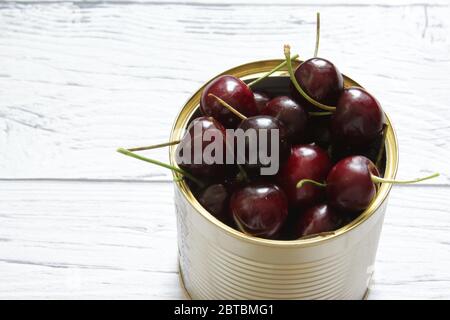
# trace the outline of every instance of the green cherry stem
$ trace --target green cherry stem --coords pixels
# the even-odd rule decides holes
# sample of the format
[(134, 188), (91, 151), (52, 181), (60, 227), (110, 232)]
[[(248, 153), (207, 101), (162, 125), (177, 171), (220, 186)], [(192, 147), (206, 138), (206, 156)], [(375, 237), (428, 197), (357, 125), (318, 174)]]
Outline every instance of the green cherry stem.
[[(211, 96), (215, 98), (219, 103), (241, 119), (241, 120), (245, 120), (248, 118), (245, 116), (230, 105), (227, 103), (222, 99), (211, 93), (207, 96)], [(247, 182), (249, 182), (249, 179), (247, 174), (242, 165), (238, 164), (237, 165), (243, 180)]]
[[(246, 121), (247, 117), (242, 114), (227, 103), (222, 99), (213, 94), (209, 94), (209, 96), (211, 96), (218, 100), (220, 104), (221, 104), (230, 111), (241, 119)], [(244, 180), (244, 181), (249, 182), (249, 179), (247, 174), (242, 165), (238, 164), (237, 165), (241, 175)]]
[[(278, 71), (286, 66), (287, 62), (286, 60), (268, 72), (259, 78), (254, 80), (246, 85), (248, 85), (250, 87), (251, 87), (256, 84), (268, 77), (277, 71)], [(291, 57), (291, 60), (296, 60), (299, 56), (300, 55), (296, 54)]]
[(334, 114), (331, 112), (308, 112), (309, 115), (314, 117), (315, 116), (326, 116)]
[(294, 74), (290, 57), (290, 46), (288, 45), (284, 45), (284, 52), (287, 63), (287, 67), (290, 77), (291, 80), (295, 87), (302, 96), (309, 102), (315, 106), (323, 110), (328, 111), (333, 111), (337, 108), (330, 106), (328, 106), (316, 101), (307, 95), (306, 93), (301, 87), (297, 81)]
[(411, 184), (434, 178), (439, 176), (439, 173), (434, 173), (434, 174), (424, 177), (414, 179), (410, 180), (397, 180), (381, 178), (372, 174), (371, 175), (371, 180), (375, 183), (383, 183), (402, 184)]
[(234, 114), (238, 117), (243, 120), (247, 119), (247, 117), (241, 113), (231, 106), (226, 102), (217, 96), (211, 93), (207, 95), (213, 97), (214, 97), (217, 101)]
[(147, 146), (140, 147), (128, 148), (127, 150), (132, 152), (139, 151), (155, 149), (178, 144), (180, 143), (180, 140), (177, 140), (173, 141), (164, 143)]
[(321, 183), (314, 180), (308, 179), (302, 179), (297, 183), (296, 188), (300, 188), (306, 183), (310, 183), (320, 187), (326, 187), (326, 183)]
[[(371, 178), (372, 182), (377, 183), (382, 183), (403, 184), (412, 184), (423, 181), (431, 179), (439, 176), (439, 173), (434, 173), (434, 174), (424, 177), (408, 180), (398, 180), (382, 178), (375, 175), (371, 174)], [(297, 188), (301, 188), (305, 183), (310, 183), (320, 187), (326, 187), (326, 183), (321, 183), (317, 181), (309, 179), (303, 179), (298, 182), (296, 186)]]
[(319, 48), (320, 30), (320, 12), (317, 12), (316, 15), (316, 41), (315, 46), (314, 57), (317, 57)]
[(136, 159), (157, 165), (168, 169), (176, 172), (191, 180), (195, 183), (201, 188), (205, 187), (204, 183), (189, 173), (182, 169), (156, 160), (144, 157), (140, 155), (134, 153), (128, 150), (123, 148), (120, 148), (116, 150), (118, 152)]

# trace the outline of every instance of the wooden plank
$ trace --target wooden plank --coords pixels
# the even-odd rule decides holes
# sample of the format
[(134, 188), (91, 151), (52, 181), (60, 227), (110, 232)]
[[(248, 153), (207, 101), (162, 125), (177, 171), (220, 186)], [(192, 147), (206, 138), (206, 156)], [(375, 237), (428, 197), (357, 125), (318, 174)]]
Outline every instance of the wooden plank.
[(381, 237), (376, 261), (374, 279), (370, 291), (369, 299), (450, 299), (449, 287), (450, 281), (450, 206), (450, 187), (432, 187), (404, 186), (394, 188), (390, 199)]
[[(343, 1), (321, 0), (313, 0), (299, 2), (294, 0), (284, 0), (275, 2), (268, 0), (191, 0), (187, 1), (165, 0), (74, 0), (76, 1), (69, 1), (76, 4), (97, 4), (101, 3), (114, 4), (138, 4), (161, 5), (174, 5), (217, 6), (228, 6), (232, 5), (237, 6), (319, 6), (391, 6), (423, 6), (424, 4), (429, 5), (448, 5), (448, 0), (434, 0), (425, 2), (416, 0), (349, 0)], [(65, 0), (3, 0), (3, 2), (25, 4), (51, 4), (65, 2)]]
[[(171, 183), (65, 182), (40, 182), (2, 181), (0, 186), (0, 270), (2, 277), (0, 288), (0, 298), (172, 298), (179, 299), (185, 297), (178, 282), (177, 265), (176, 230)], [(450, 279), (450, 240), (449, 187), (402, 186), (393, 188), (378, 251), (375, 276), (369, 298), (374, 299), (413, 298), (450, 298), (448, 287)]]
[(2, 227), (0, 233), (0, 267), (3, 282), (0, 286), (0, 298), (47, 298), (92, 298), (96, 297), (123, 298), (150, 298), (154, 299), (183, 298), (183, 293), (178, 283), (176, 228), (172, 197), (172, 186), (168, 183), (157, 184), (101, 183), (10, 182), (1, 184), (0, 201), (0, 218)]
[[(0, 60), (2, 67), (0, 74), (0, 145), (5, 152), (0, 153), (0, 178), (135, 179), (169, 180), (169, 172), (124, 157), (114, 152), (117, 147), (167, 141), (175, 115), (186, 100), (200, 85), (216, 74), (235, 65), (254, 60), (282, 57), (282, 44), (288, 42), (306, 58), (313, 52), (316, 6), (271, 6), (269, 16), (264, 6), (232, 6), (161, 4), (61, 4), (20, 5), (6, 4), (0, 7)], [(343, 72), (352, 76), (376, 95), (392, 118), (399, 136), (401, 155), (400, 177), (412, 177), (432, 171), (441, 171), (445, 176), (435, 183), (449, 184), (448, 172), (450, 101), (448, 93), (450, 64), (449, 25), (449, 7), (407, 6), (394, 7), (374, 6), (349, 8), (324, 6), (322, 10), (322, 26), (321, 55), (333, 59)], [(157, 159), (167, 159), (167, 149), (149, 153)]]

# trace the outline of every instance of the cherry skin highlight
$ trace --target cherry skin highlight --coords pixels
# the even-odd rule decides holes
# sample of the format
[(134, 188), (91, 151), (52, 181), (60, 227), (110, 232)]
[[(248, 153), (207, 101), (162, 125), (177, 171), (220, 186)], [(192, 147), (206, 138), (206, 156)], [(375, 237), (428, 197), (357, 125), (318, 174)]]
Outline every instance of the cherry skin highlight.
[(363, 156), (351, 156), (341, 160), (333, 167), (328, 175), (326, 182), (326, 190), (328, 202), (332, 207), (344, 213), (355, 213), (366, 209), (376, 195), (376, 184), (371, 180), (371, 175), (379, 176), (378, 168), (367, 158)]
[(267, 102), (271, 101), (270, 100), (270, 97), (266, 94), (262, 92), (255, 91), (254, 94), (254, 96), (257, 108), (259, 115), (265, 109)]
[[(343, 76), (335, 65), (326, 59), (320, 58), (312, 58), (302, 63), (295, 71), (294, 76), (301, 87), (309, 97), (320, 103), (327, 105), (335, 106), (339, 97), (343, 91), (344, 85)], [(301, 103), (311, 105), (301, 95), (294, 86), (291, 85), (291, 91), (294, 97)]]
[(309, 208), (300, 215), (295, 227), (295, 238), (300, 238), (309, 235), (336, 230), (341, 226), (342, 220), (337, 212), (332, 209), (331, 207), (326, 204), (322, 203)]
[(277, 182), (287, 195), (290, 206), (300, 208), (305, 208), (315, 204), (323, 200), (325, 196), (325, 189), (312, 184), (304, 184), (301, 188), (297, 188), (297, 183), (303, 179), (309, 179), (323, 182), (326, 178), (332, 165), (331, 161), (326, 151), (315, 145), (297, 145), (292, 147), (290, 156), (280, 170), (276, 178)]
[(244, 233), (255, 236), (272, 239), (276, 238), (288, 215), (288, 202), (284, 193), (277, 185), (269, 183), (253, 183), (236, 191), (232, 196), (230, 202), (230, 211), (237, 225)]
[(344, 90), (338, 101), (336, 109), (331, 119), (330, 129), (332, 137), (335, 143), (342, 144), (352, 147), (360, 147), (370, 143), (379, 136), (382, 131), (385, 120), (384, 113), (378, 101), (372, 95), (362, 88), (352, 87)]
[(287, 130), (288, 139), (294, 143), (302, 142), (304, 140), (309, 116), (303, 107), (290, 97), (286, 96), (280, 96), (274, 98), (267, 103), (265, 108), (261, 112), (262, 114), (271, 116), (280, 120), (285, 126)]
[(200, 102), (200, 107), (203, 115), (212, 117), (219, 121), (224, 126), (227, 128), (236, 128), (242, 120), (227, 109), (226, 110), (218, 100), (208, 94), (212, 94), (220, 98), (235, 108), (239, 112), (248, 117), (257, 115), (258, 111), (254, 96), (252, 91), (244, 82), (237, 78), (229, 75), (224, 75), (215, 79), (208, 84), (203, 91)]

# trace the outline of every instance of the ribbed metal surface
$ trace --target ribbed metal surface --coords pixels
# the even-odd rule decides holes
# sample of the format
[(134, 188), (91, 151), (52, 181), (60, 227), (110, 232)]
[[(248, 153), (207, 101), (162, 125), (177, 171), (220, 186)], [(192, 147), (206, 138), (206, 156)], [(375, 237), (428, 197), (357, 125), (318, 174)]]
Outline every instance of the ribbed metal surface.
[[(330, 246), (329, 254), (325, 257), (314, 256), (314, 250), (305, 251), (300, 248), (285, 249), (283, 253), (287, 260), (291, 260), (298, 256), (299, 263), (283, 263), (283, 259), (277, 263), (265, 263), (269, 258), (256, 254), (252, 254), (251, 247), (245, 248), (249, 245), (243, 241), (238, 248), (232, 243), (239, 240), (230, 237), (226, 242), (216, 229), (216, 237), (210, 237), (208, 229), (215, 227), (206, 220), (202, 222), (198, 220), (198, 215), (193, 207), (176, 191), (177, 208), (184, 211), (178, 213), (178, 221), (179, 233), (184, 236), (179, 238), (180, 256), (180, 263), (184, 284), (191, 297), (195, 299), (360, 299), (364, 296), (371, 273), (385, 206), (379, 208), (380, 212), (372, 218), (372, 225), (370, 229), (361, 240), (354, 243), (343, 238), (335, 241), (349, 242), (344, 250), (334, 251), (332, 242), (324, 242), (323, 246)], [(227, 242), (231, 245), (228, 249), (222, 245)], [(308, 262), (303, 262), (307, 257), (312, 252)], [(248, 250), (246, 256), (241, 254)]]

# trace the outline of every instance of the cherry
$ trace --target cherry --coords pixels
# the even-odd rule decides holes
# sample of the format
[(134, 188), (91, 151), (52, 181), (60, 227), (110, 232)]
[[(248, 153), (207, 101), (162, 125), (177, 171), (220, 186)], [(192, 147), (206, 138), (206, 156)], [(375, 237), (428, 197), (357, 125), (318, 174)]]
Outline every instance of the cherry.
[[(225, 173), (225, 158), (221, 159), (221, 163), (217, 163), (207, 164), (203, 156), (203, 153), (205, 149), (209, 144), (214, 142), (215, 138), (214, 136), (211, 142), (202, 138), (205, 132), (214, 130), (222, 136), (223, 150), (225, 150), (225, 144), (226, 140), (225, 133), (225, 129), (218, 121), (211, 117), (200, 117), (193, 120), (188, 127), (185, 134), (181, 140), (180, 144), (177, 147), (176, 153), (180, 156), (177, 160), (177, 163), (179, 167), (195, 176), (207, 178), (216, 177), (223, 177)], [(183, 160), (185, 156), (184, 152), (186, 147), (190, 147), (190, 156), (186, 157), (187, 162)], [(200, 153), (196, 153), (195, 144), (198, 144), (202, 147), (199, 149)], [(195, 130), (196, 127), (201, 129), (199, 130)]]
[[(270, 164), (263, 163), (260, 157), (258, 156), (256, 163), (251, 163), (251, 152), (255, 155), (265, 155), (282, 164), (288, 156), (290, 147), (285, 127), (281, 121), (273, 117), (264, 115), (260, 115), (244, 119), (239, 126), (238, 129), (242, 129), (245, 133), (248, 130), (254, 130), (256, 133), (256, 140), (252, 141), (251, 139), (245, 139), (245, 167), (251, 170), (270, 166)], [(274, 143), (278, 144), (279, 148), (278, 153), (279, 155), (277, 160), (272, 158), (275, 156), (271, 154), (271, 148)], [(278, 130), (278, 138), (276, 141), (272, 141), (271, 130)], [(263, 143), (260, 139), (262, 135), (266, 135), (266, 143)], [(242, 156), (238, 149), (237, 156)], [(236, 138), (235, 145), (237, 147), (238, 143)], [(253, 144), (257, 148), (252, 148)], [(265, 132), (261, 130), (268, 130)]]
[(370, 176), (372, 175), (379, 176), (378, 168), (367, 158), (363, 156), (351, 156), (341, 160), (333, 167), (328, 176), (326, 181), (327, 187), (326, 186), (327, 197), (330, 205), (342, 211), (353, 212), (361, 211), (368, 207), (376, 193), (376, 187)]
[(332, 63), (327, 60), (319, 58), (313, 58), (306, 61), (299, 66), (295, 72), (293, 71), (290, 54), (290, 45), (284, 45), (284, 51), (291, 82), (291, 90), (293, 97), (299, 99), (300, 103), (306, 106), (314, 106), (327, 111), (333, 111), (337, 108), (328, 104), (335, 104), (343, 89), (343, 79), (342, 75)]
[(228, 209), (229, 205), (228, 202), (229, 198), (229, 194), (227, 188), (222, 184), (212, 184), (200, 192), (197, 199), (202, 206), (210, 213), (219, 220), (225, 223), (230, 224), (230, 216), (228, 213)]
[[(336, 105), (339, 97), (343, 90), (344, 86), (343, 76), (335, 65), (326, 59), (314, 57), (305, 61), (299, 65), (294, 74), (297, 81), (306, 94), (313, 99), (325, 105)], [(291, 84), (291, 91), (301, 104), (307, 102), (300, 93), (299, 94), (295, 86)]]
[(338, 213), (332, 209), (329, 205), (322, 203), (309, 208), (304, 212), (300, 216), (295, 226), (295, 238), (300, 238), (309, 235), (336, 230), (342, 225), (342, 219)]
[(258, 112), (257, 107), (253, 93), (249, 87), (244, 82), (237, 78), (229, 75), (223, 75), (210, 82), (203, 90), (200, 102), (200, 106), (202, 113), (206, 116), (212, 116), (227, 128), (235, 128), (240, 123), (240, 119), (227, 109), (222, 107), (222, 106), (211, 94), (217, 96), (236, 108), (238, 111), (246, 116), (255, 116)]
[(342, 159), (352, 155), (361, 155), (366, 157), (376, 164), (377, 168), (382, 170), (384, 165), (382, 161), (383, 159), (385, 144), (385, 138), (386, 129), (375, 137), (373, 141), (367, 144), (360, 146), (355, 147), (347, 144), (345, 142), (341, 143), (333, 143), (330, 149), (330, 154), (333, 161), (337, 162)]
[(259, 92), (255, 91), (254, 94), (254, 96), (257, 108), (259, 113), (261, 113), (265, 108), (268, 101), (269, 103), (270, 98), (268, 95), (262, 92)]
[[(253, 172), (256, 169), (269, 167), (273, 167), (275, 164), (269, 161), (276, 161), (281, 164), (287, 157), (289, 153), (290, 147), (285, 126), (281, 121), (271, 116), (264, 115), (254, 116), (248, 118), (242, 114), (220, 98), (212, 94), (209, 94), (214, 98), (224, 107), (243, 120), (238, 127), (237, 133), (242, 132), (244, 135), (249, 132), (249, 136), (255, 139), (250, 139), (245, 136), (244, 151), (239, 148), (239, 136), (236, 134), (234, 142), (235, 149), (235, 153), (238, 163), (245, 163), (246, 168)], [(271, 154), (273, 145), (278, 145), (278, 158)], [(262, 162), (261, 155), (267, 156), (269, 163)], [(275, 133), (276, 141), (272, 141), (272, 133)], [(278, 171), (278, 167), (277, 170), (270, 175), (275, 175)], [(267, 176), (271, 173), (265, 173)], [(274, 132), (272, 130), (278, 130)], [(261, 138), (266, 140), (260, 140)]]
[(314, 116), (309, 118), (307, 129), (308, 141), (316, 144), (325, 149), (329, 147), (331, 139), (330, 134), (329, 128), (330, 116)]
[(284, 52), (291, 81), (290, 87), (292, 95), (302, 104), (306, 106), (315, 106), (328, 111), (333, 111), (337, 101), (344, 87), (344, 80), (342, 75), (334, 64), (325, 59), (317, 57), (319, 45), (320, 31), (320, 14), (317, 12), (316, 29), (316, 44), (313, 58), (307, 60), (300, 64), (294, 72), (291, 63), (290, 48), (289, 44), (284, 46)]
[(287, 136), (291, 142), (301, 142), (304, 138), (306, 130), (306, 126), (308, 121), (308, 114), (303, 107), (290, 97), (284, 96), (280, 96), (274, 98), (267, 103), (265, 108), (261, 112), (261, 114), (268, 115), (278, 119), (284, 124), (287, 130)]
[(357, 155), (348, 157), (341, 160), (332, 168), (328, 175), (325, 183), (318, 182), (323, 180), (317, 180), (303, 179), (297, 184), (297, 188), (301, 189), (305, 187), (307, 182), (319, 187), (326, 187), (327, 200), (329, 205), (343, 213), (351, 214), (362, 211), (367, 208), (375, 196), (377, 189), (376, 184), (381, 183), (386, 183), (405, 184), (414, 183), (433, 178), (440, 174), (437, 173), (424, 177), (411, 180), (392, 180), (379, 177), (379, 172), (374, 163), (364, 156)]
[(315, 145), (297, 145), (292, 147), (290, 156), (280, 170), (276, 178), (277, 182), (287, 195), (290, 205), (294, 207), (300, 207), (304, 208), (315, 204), (323, 199), (325, 194), (323, 188), (313, 185), (306, 185), (301, 188), (297, 188), (297, 183), (303, 179), (311, 179), (321, 181), (325, 180), (332, 165), (332, 164), (326, 151)]
[(372, 95), (362, 88), (352, 87), (344, 90), (339, 99), (337, 105), (336, 110), (332, 116), (331, 120), (330, 129), (334, 143), (340, 143), (352, 147), (359, 147), (370, 143), (381, 134), (385, 120), (385, 115), (378, 101)]
[(276, 238), (288, 215), (288, 203), (285, 194), (277, 185), (269, 183), (253, 183), (236, 191), (232, 196), (230, 202), (230, 211), (239, 229), (243, 232), (250, 235), (265, 238)]

